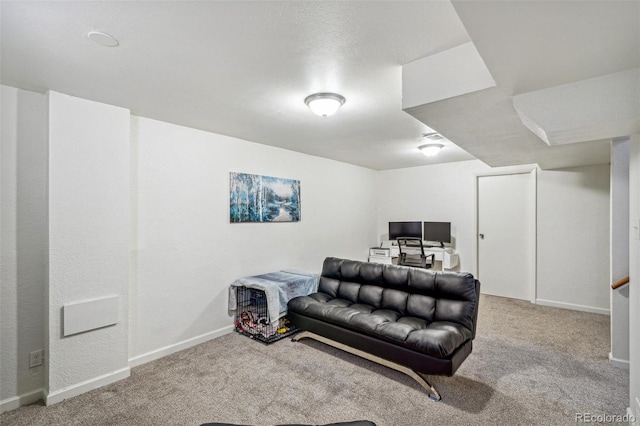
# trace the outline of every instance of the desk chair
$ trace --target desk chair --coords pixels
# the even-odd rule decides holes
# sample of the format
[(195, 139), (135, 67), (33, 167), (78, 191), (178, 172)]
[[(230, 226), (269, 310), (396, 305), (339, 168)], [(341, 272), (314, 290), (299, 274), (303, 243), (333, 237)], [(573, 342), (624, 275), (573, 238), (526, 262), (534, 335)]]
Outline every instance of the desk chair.
[(414, 238), (406, 237), (404, 238), (397, 238), (398, 249), (399, 249), (398, 265), (408, 266), (428, 269), (432, 267), (434, 263), (435, 254), (431, 254), (425, 255), (423, 244), (421, 238)]

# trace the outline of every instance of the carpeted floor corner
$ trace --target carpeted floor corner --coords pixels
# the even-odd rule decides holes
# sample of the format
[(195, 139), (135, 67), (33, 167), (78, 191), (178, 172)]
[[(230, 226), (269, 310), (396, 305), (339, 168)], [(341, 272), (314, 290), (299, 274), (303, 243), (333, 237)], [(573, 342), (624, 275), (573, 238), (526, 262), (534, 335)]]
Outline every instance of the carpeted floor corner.
[(287, 339), (267, 346), (234, 333), (132, 369), (130, 378), (48, 407), (36, 403), (1, 415), (0, 425), (196, 425), (207, 422), (231, 422), (240, 424), (271, 425), (282, 423), (303, 423), (316, 424), (367, 419), (381, 426), (450, 425), (572, 425), (578, 413), (624, 415), (628, 402), (628, 372), (608, 365), (609, 339), (609, 320), (607, 316), (534, 305), (527, 302), (482, 295), (477, 336), (472, 353), (453, 377), (431, 377), (430, 381), (442, 395), (442, 402), (431, 402), (421, 387), (408, 376), (310, 340), (294, 343)]

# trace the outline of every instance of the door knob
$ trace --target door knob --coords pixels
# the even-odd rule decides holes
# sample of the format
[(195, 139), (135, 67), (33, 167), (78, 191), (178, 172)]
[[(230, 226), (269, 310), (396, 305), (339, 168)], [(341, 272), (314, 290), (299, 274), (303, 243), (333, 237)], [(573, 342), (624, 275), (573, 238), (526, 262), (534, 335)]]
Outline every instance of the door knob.
[(479, 236), (481, 239), (484, 239), (484, 234), (482, 233), (480, 233)]

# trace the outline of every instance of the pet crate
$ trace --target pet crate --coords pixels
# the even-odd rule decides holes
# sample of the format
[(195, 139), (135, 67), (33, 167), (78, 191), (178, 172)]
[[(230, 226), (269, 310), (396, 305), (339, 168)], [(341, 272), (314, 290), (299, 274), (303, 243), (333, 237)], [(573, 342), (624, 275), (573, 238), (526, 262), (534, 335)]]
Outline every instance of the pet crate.
[(268, 316), (267, 298), (265, 292), (261, 290), (238, 286), (236, 289), (236, 296), (237, 304), (235, 318), (235, 331), (246, 336), (264, 343), (269, 344), (296, 333), (299, 330), (284, 317), (280, 318), (277, 322), (269, 323)]

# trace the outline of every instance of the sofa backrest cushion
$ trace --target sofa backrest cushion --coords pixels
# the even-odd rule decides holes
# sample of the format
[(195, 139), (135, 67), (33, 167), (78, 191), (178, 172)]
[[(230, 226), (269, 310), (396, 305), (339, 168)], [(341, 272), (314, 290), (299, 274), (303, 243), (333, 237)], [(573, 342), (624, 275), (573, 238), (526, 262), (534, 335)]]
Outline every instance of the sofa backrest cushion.
[(424, 269), (355, 261), (329, 257), (324, 262), (318, 291), (328, 294), (330, 297), (348, 300), (352, 303), (364, 303), (379, 309), (390, 309), (406, 316), (418, 317), (430, 322), (437, 321), (448, 321), (457, 323), (475, 332), (478, 297), (476, 293), (476, 280), (470, 273), (442, 272)]

